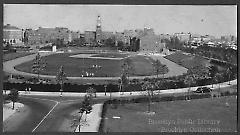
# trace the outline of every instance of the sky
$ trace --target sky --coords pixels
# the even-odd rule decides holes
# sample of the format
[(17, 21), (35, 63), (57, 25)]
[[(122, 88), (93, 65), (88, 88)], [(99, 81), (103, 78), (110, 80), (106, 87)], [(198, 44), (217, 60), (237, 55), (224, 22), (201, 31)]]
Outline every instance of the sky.
[(31, 28), (35, 29), (39, 27), (68, 27), (70, 30), (83, 32), (86, 30), (95, 30), (97, 17), (99, 14), (101, 17), (103, 31), (122, 31), (125, 29), (142, 29), (145, 27), (153, 28), (156, 34), (171, 34), (181, 32), (189, 32), (204, 35), (209, 34), (218, 37), (222, 35), (237, 35), (237, 6), (235, 5), (194, 5), (74, 5), (76, 4), (68, 5), (51, 5), (29, 4), (4, 4), (4, 9), (3, 13), (4, 19), (4, 24), (10, 24), (24, 29), (27, 28)]

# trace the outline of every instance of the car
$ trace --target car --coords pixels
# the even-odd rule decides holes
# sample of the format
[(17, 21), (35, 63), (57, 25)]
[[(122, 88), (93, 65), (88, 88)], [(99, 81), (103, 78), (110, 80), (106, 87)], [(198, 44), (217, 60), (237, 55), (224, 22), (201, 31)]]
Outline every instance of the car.
[(198, 87), (196, 91), (193, 92), (198, 93), (208, 93), (212, 91), (212, 89), (208, 87), (199, 87), (199, 89)]

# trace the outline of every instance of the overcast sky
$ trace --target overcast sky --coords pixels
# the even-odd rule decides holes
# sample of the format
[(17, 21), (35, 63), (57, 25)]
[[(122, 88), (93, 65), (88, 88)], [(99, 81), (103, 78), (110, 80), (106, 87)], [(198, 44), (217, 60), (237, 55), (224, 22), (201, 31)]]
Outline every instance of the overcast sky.
[(159, 34), (162, 33), (167, 33), (171, 34), (177, 32), (188, 32), (202, 34), (210, 34), (218, 37), (221, 35), (237, 35), (237, 6), (203, 6), (197, 5), (193, 6), (189, 5), (122, 5), (60, 5), (16, 4), (4, 4), (4, 24), (10, 24), (22, 28), (32, 28), (34, 29), (40, 27), (66, 27), (72, 30), (82, 32), (86, 30), (94, 30), (96, 26), (96, 20), (98, 15), (100, 15), (102, 19), (102, 27), (103, 31), (122, 31), (125, 29), (135, 29), (139, 28), (150, 27), (154, 29), (155, 33)]

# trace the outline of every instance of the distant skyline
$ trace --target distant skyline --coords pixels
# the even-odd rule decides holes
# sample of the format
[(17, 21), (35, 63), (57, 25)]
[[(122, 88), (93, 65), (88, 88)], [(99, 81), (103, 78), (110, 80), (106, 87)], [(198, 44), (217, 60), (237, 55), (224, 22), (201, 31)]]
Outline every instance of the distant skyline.
[(198, 5), (74, 5), (57, 5), (23, 4), (4, 4), (4, 10), (3, 14), (4, 20), (4, 25), (9, 24), (22, 28), (31, 28), (35, 29), (39, 27), (68, 27), (70, 30), (83, 32), (86, 30), (95, 30), (97, 17), (99, 14), (102, 19), (102, 31), (108, 31), (119, 32), (125, 29), (129, 30), (142, 29), (145, 27), (153, 28), (156, 34), (168, 33), (171, 34), (181, 32), (189, 32), (204, 35), (209, 34), (218, 37), (222, 35), (237, 35), (237, 6), (231, 5), (224, 6), (222, 5), (202, 5), (204, 6)]

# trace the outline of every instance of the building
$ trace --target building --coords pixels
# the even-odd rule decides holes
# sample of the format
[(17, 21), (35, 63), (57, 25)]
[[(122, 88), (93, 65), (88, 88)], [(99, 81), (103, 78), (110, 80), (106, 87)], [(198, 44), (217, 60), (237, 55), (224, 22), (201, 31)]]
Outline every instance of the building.
[(101, 18), (99, 15), (97, 19), (96, 32), (96, 41), (99, 45), (100, 44), (102, 39), (102, 35), (101, 22)]
[(144, 26), (144, 31), (143, 29), (144, 35), (154, 35), (154, 31), (153, 28), (145, 27)]
[(160, 34), (160, 38), (162, 39), (166, 39), (170, 41), (172, 36), (169, 34)]
[(3, 27), (3, 43), (8, 44), (13, 44), (11, 45), (18, 44), (23, 44), (23, 40), (24, 32), (23, 30), (9, 24), (8, 24), (4, 26)]
[(102, 40), (107, 40), (105, 39), (111, 38), (115, 35), (114, 34), (113, 32), (103, 31), (102, 32)]
[(94, 31), (85, 31), (84, 34), (85, 42), (88, 44), (92, 44), (96, 39), (96, 32)]
[(161, 43), (161, 40), (160, 36), (154, 34), (153, 29), (146, 29), (144, 30), (144, 34), (141, 38), (140, 36), (140, 47), (139, 51), (156, 52), (162, 52), (165, 47), (165, 43)]
[(102, 30), (101, 18), (99, 14), (97, 18), (96, 31), (86, 31), (84, 32), (84, 36), (83, 36), (85, 39), (86, 44), (91, 45), (93, 45), (97, 43), (98, 45), (102, 45), (103, 41), (107, 39), (108, 38), (112, 37), (114, 35), (113, 32), (103, 31)]
[(115, 33), (116, 41), (123, 41), (121, 42), (126, 43), (127, 39), (126, 40), (123, 32), (117, 32)]
[(191, 38), (191, 33), (185, 33), (181, 32), (183, 33), (175, 33), (174, 36), (178, 38), (181, 42), (188, 42)]
[(72, 31), (68, 30), (68, 28), (61, 27), (51, 28), (45, 28), (39, 27), (38, 29), (34, 30), (30, 29), (26, 29), (25, 34), (25, 38), (29, 45), (30, 44), (39, 44), (52, 43), (56, 41), (56, 40), (60, 40), (64, 42), (62, 43), (66, 43), (65, 44), (72, 41), (78, 34), (73, 33)]

